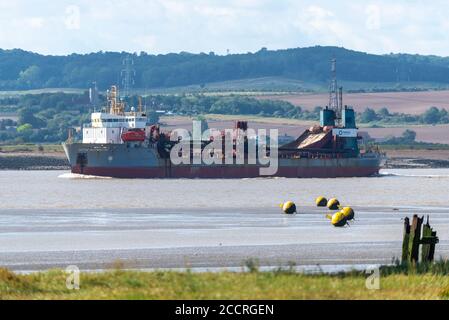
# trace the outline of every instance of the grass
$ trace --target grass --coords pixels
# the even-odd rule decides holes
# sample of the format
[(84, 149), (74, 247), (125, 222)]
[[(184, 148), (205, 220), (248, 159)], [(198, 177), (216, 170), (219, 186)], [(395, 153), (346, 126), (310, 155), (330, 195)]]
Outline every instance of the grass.
[(19, 144), (15, 145), (0, 145), (0, 150), (1, 152), (12, 153), (30, 152), (35, 153), (62, 153), (64, 152), (61, 144)]
[(0, 91), (0, 97), (12, 97), (29, 94), (33, 94), (52, 93), (60, 93), (58, 92), (69, 93), (80, 94), (84, 93), (87, 89), (71, 88), (43, 88), (43, 89), (21, 90)]
[(449, 262), (443, 261), (432, 265), (413, 267), (399, 265), (381, 268), (380, 290), (368, 290), (365, 285), (367, 276), (361, 272), (352, 272), (333, 275), (308, 275), (285, 270), (269, 272), (259, 272), (255, 266), (250, 272), (233, 273), (229, 272), (213, 273), (202, 273), (161, 271), (145, 272), (117, 270), (98, 273), (80, 273), (80, 290), (67, 290), (66, 285), (67, 274), (59, 270), (25, 275), (17, 275), (5, 269), (0, 269), (0, 299), (176, 299), (334, 299), (449, 299)]

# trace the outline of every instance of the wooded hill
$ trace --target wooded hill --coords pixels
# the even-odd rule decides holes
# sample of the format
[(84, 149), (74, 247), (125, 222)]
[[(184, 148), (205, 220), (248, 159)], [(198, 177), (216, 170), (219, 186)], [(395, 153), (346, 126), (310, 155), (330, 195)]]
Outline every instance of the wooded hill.
[[(338, 60), (338, 79), (346, 82), (363, 83), (416, 83), (449, 84), (449, 59), (435, 56), (408, 55), (402, 54), (376, 55), (334, 47), (325, 47), (318, 46), (314, 47), (271, 51), (264, 48), (255, 53), (233, 54), (222, 56), (211, 53), (192, 54), (184, 52), (161, 55), (154, 55), (146, 53), (131, 54), (136, 72), (134, 88), (164, 88), (193, 85), (204, 86), (210, 83), (268, 77), (280, 77), (284, 79), (293, 79), (308, 83), (327, 83), (330, 75), (330, 61), (333, 56)], [(120, 84), (120, 74), (123, 67), (122, 61), (129, 53), (103, 52), (87, 54), (73, 54), (66, 56), (46, 56), (17, 49), (0, 50), (0, 90), (18, 90), (52, 88), (87, 88), (94, 80), (103, 91), (112, 84)]]

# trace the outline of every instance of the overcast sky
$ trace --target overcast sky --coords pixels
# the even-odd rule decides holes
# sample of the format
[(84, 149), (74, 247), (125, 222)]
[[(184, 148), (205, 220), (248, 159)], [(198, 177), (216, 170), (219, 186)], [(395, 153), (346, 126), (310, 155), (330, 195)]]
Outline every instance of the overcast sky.
[(399, 0), (395, 1), (331, 0), (314, 1), (302, 0), (70, 0), (0, 0), (0, 49), (20, 48), (46, 54), (86, 53), (100, 51), (119, 51), (161, 53), (187, 51), (196, 53), (213, 51), (222, 55), (229, 49), (231, 53), (254, 52), (263, 47), (275, 49), (321, 45), (334, 45), (372, 53), (405, 52), (449, 56), (449, 1), (440, 0), (425, 1)]

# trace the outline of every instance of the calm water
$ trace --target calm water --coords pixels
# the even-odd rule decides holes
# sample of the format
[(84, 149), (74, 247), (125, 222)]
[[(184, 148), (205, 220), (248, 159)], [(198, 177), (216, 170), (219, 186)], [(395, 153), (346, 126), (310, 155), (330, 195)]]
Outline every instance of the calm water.
[[(298, 265), (349, 265), (390, 263), (392, 258), (400, 256), (404, 216), (430, 214), (432, 226), (437, 230), (440, 240), (436, 256), (449, 257), (449, 208), (447, 193), (449, 182), (449, 170), (391, 170), (376, 178), (315, 179), (178, 180), (125, 180), (82, 177), (59, 171), (0, 171), (0, 265), (16, 271), (42, 270), (77, 265), (83, 270), (94, 270), (108, 268), (117, 260), (126, 261), (126, 267), (139, 269), (156, 268), (240, 268), (245, 260), (252, 257), (258, 259), (263, 266), (281, 266), (293, 261)], [(356, 207), (356, 220), (347, 228), (334, 228), (324, 216), (328, 209), (313, 207), (317, 195), (336, 196), (345, 204)], [(292, 199), (297, 203), (301, 214), (294, 216), (280, 215), (279, 202)]]
[(0, 171), (0, 201), (2, 209), (59, 208), (108, 208), (112, 209), (139, 208), (151, 209), (172, 208), (266, 208), (276, 206), (282, 201), (293, 200), (302, 205), (312, 205), (315, 198), (321, 194), (328, 197), (335, 196), (344, 202), (356, 206), (414, 206), (423, 207), (428, 206), (449, 207), (447, 194), (449, 185), (449, 169), (397, 169), (383, 171), (381, 177), (365, 178), (318, 179), (286, 179), (282, 178), (227, 180), (127, 180), (104, 178), (81, 177), (62, 171)]

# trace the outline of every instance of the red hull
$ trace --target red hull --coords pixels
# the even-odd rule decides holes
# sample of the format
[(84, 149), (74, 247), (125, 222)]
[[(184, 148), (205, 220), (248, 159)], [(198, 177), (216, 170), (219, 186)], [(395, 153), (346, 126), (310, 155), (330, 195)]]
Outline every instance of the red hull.
[[(81, 170), (79, 166), (71, 168), (73, 173), (98, 176), (103, 176), (121, 178), (249, 178), (264, 177), (259, 174), (259, 167), (253, 167), (229, 166), (227, 167), (194, 167), (190, 166), (180, 167), (171, 167), (170, 172), (164, 168), (132, 168), (86, 167)], [(379, 173), (379, 167), (327, 167), (325, 168), (311, 167), (306, 168), (302, 167), (280, 167), (275, 177), (300, 178), (324, 178), (347, 177), (368, 177)]]

